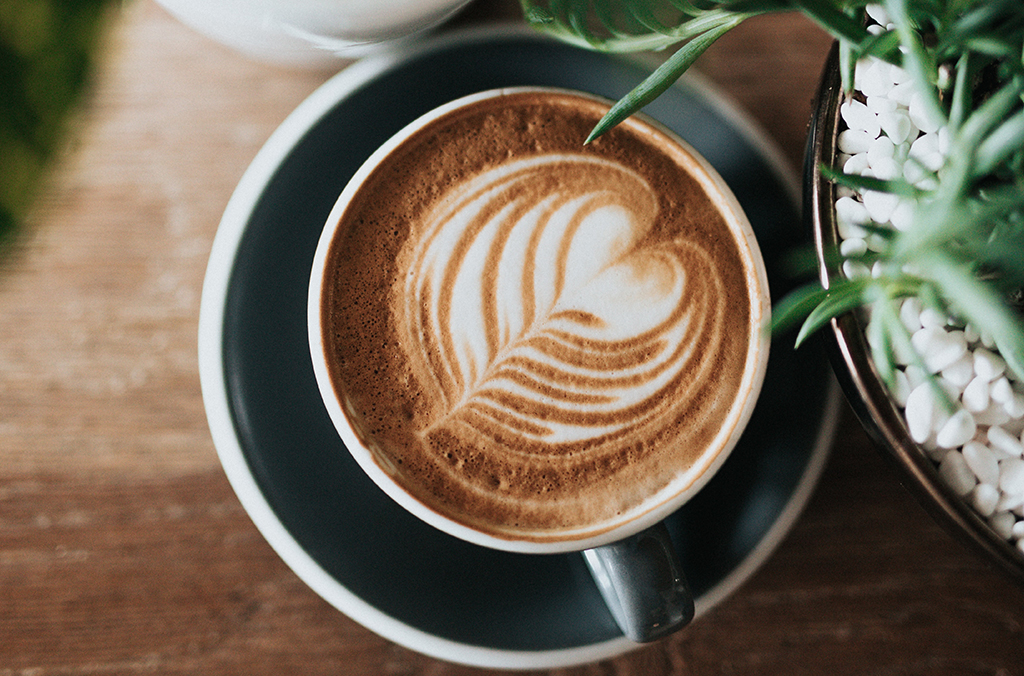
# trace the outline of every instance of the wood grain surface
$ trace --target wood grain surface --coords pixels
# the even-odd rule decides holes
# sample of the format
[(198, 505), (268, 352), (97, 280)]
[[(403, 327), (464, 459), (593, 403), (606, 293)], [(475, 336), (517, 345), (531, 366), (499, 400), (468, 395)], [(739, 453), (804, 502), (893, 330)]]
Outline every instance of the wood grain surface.
[[(202, 277), (220, 215), (247, 165), (277, 124), (333, 72), (292, 70), (249, 61), (184, 27), (150, 0), (132, 0), (117, 8), (94, 92), (79, 119), (76, 134), (17, 248), (0, 263), (0, 676), (159, 674), (299, 674), (465, 676), (492, 672), (440, 662), (393, 645), (335, 611), (298, 580), (258, 534), (224, 478), (207, 427), (199, 386), (196, 335)], [(685, 631), (611, 661), (549, 672), (563, 675), (804, 674), (898, 676), (946, 674), (1024, 676), (1024, 592), (934, 523), (900, 484), (897, 475), (844, 408), (836, 444), (816, 492), (788, 538), (748, 583)], [(800, 165), (810, 105), (829, 39), (798, 16), (753, 19), (711, 49), (699, 66), (767, 130), (795, 168)], [(514, 1), (478, 1), (459, 18), (462, 23), (519, 17)]]

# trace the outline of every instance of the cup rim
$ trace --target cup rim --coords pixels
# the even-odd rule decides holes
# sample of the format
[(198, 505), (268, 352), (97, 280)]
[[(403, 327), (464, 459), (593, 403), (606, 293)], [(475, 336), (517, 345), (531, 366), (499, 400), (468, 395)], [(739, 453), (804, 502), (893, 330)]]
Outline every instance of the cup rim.
[(323, 403), (343, 443), (362, 471), (386, 494), (408, 512), (445, 533), (474, 544), (505, 551), (534, 554), (575, 552), (589, 549), (627, 538), (665, 519), (695, 495), (717, 473), (739, 441), (757, 403), (766, 373), (771, 341), (768, 330), (771, 308), (767, 271), (751, 224), (738, 199), (714, 167), (686, 141), (656, 120), (642, 113), (634, 115), (635, 121), (648, 126), (682, 149), (695, 165), (691, 173), (717, 203), (741, 251), (748, 276), (747, 290), (754, 324), (760, 327), (748, 342), (747, 363), (739, 389), (747, 393), (740, 406), (732, 405), (722, 430), (712, 443), (718, 450), (701, 456), (698, 462), (636, 508), (613, 522), (606, 521), (567, 534), (565, 538), (537, 540), (507, 537), (478, 530), (436, 510), (414, 496), (378, 464), (373, 454), (354, 430), (335, 391), (326, 361), (322, 336), (321, 297), (327, 257), (344, 212), (352, 198), (375, 168), (392, 152), (416, 132), (449, 113), (487, 99), (529, 92), (538, 92), (573, 96), (609, 105), (613, 102), (588, 92), (550, 86), (519, 86), (484, 90), (448, 101), (418, 117), (393, 135), (364, 161), (341, 191), (326, 220), (312, 262), (307, 300), (307, 334), (315, 378)]

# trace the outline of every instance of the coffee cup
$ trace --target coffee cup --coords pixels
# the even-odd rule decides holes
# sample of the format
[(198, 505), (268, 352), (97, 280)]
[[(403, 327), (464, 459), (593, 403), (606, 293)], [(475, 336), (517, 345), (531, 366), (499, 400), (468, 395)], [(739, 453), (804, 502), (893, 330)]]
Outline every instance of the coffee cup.
[(430, 525), (473, 544), (532, 555), (580, 551), (622, 632), (639, 642), (657, 639), (689, 622), (694, 605), (669, 534), (660, 522), (698, 493), (731, 453), (753, 411), (767, 367), (770, 304), (766, 270), (749, 222), (721, 176), (683, 140), (645, 116), (634, 116), (588, 145), (583, 142), (610, 103), (588, 94), (548, 88), (514, 88), (481, 92), (441, 106), (406, 126), (376, 151), (351, 178), (327, 219), (312, 265), (307, 314), (313, 368), (325, 407), (346, 447), (364, 472), (393, 500)]

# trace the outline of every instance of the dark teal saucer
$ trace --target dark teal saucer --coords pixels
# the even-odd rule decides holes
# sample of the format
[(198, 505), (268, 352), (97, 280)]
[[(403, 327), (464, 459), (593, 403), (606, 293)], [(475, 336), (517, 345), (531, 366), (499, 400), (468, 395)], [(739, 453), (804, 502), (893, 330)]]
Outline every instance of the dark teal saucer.
[[(345, 614), (398, 644), (451, 661), (490, 667), (539, 668), (577, 664), (616, 655), (632, 648), (608, 613), (580, 555), (518, 555), (478, 547), (444, 535), (406, 513), (365, 477), (345, 450), (319, 398), (307, 348), (305, 308), (310, 264), (324, 221), (348, 178), (378, 145), (411, 120), (445, 102), (476, 91), (508, 86), (535, 85), (577, 89), (617, 100), (650, 72), (646, 64), (576, 49), (512, 27), (499, 27), (451, 33), (352, 65), (320, 88), (283, 123), (256, 157), (227, 206), (214, 244), (203, 292), (199, 337), (201, 378), (210, 426), (223, 466), (239, 498), (268, 542), (310, 587)], [(749, 428), (725, 465), (700, 494), (667, 520), (696, 597), (698, 617), (739, 587), (770, 554), (789, 529), (814, 486), (831, 440), (837, 399), (826, 361), (813, 349), (793, 350), (787, 337), (775, 342), (763, 391)], [(767, 264), (774, 298), (790, 285), (780, 272), (780, 256), (803, 240), (795, 184), (766, 139), (707, 86), (689, 79), (671, 88), (644, 111), (682, 136), (715, 166), (748, 212)]]

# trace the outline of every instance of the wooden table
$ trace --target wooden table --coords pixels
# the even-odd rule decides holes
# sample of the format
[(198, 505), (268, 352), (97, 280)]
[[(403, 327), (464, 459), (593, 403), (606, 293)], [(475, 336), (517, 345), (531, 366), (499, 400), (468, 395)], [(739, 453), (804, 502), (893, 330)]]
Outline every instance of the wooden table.
[[(30, 230), (0, 271), (0, 676), (66, 674), (361, 674), (455, 676), (486, 672), (430, 659), (389, 643), (335, 611), (298, 580), (258, 534), (224, 478), (208, 431), (200, 391), (195, 343), (200, 291), (209, 249), (222, 211), (244, 169), (278, 123), (332, 73), (289, 70), (252, 62), (183, 27), (149, 0), (133, 0), (118, 10), (94, 94), (80, 120), (76, 141), (39, 202)], [(818, 488), (789, 537), (747, 585), (684, 632), (606, 663), (551, 672), (562, 674), (811, 674), (850, 675), (1024, 674), (1024, 592), (937, 526), (900, 484), (896, 475), (844, 408), (838, 439)], [(798, 16), (753, 19), (713, 48), (699, 66), (757, 119), (798, 167), (814, 87), (830, 40)], [(477, 2), (459, 21), (475, 22), (519, 15), (515, 3)]]

